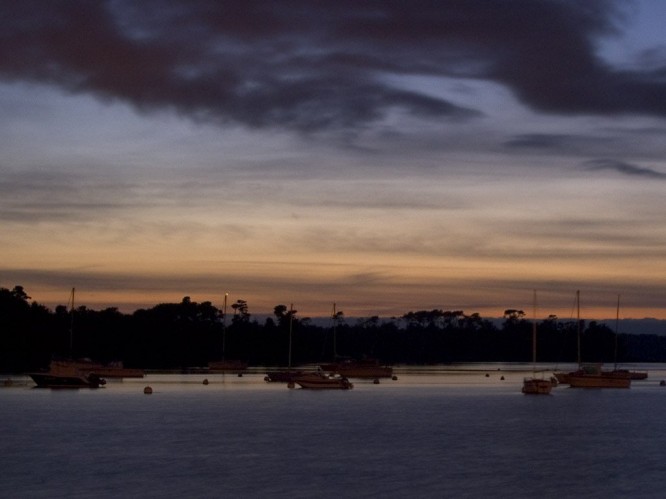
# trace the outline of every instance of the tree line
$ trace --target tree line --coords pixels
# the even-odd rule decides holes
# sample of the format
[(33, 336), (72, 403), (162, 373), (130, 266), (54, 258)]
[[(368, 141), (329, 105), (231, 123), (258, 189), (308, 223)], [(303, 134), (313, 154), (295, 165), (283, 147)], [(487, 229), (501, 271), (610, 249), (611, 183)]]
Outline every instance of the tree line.
[[(335, 353), (352, 358), (372, 357), (388, 364), (411, 364), (416, 365), (461, 362), (530, 362), (532, 357), (532, 322), (522, 310), (507, 309), (501, 323), (459, 310), (447, 311), (438, 309), (409, 312), (399, 317), (384, 319), (377, 316), (348, 320), (338, 311), (327, 326), (321, 326), (284, 305), (275, 305), (272, 316), (260, 322), (252, 317), (247, 301), (238, 300), (230, 306), (229, 315), (208, 301), (198, 303), (185, 296), (180, 303), (164, 303), (126, 315), (115, 308), (92, 310), (83, 305), (72, 309), (61, 304), (52, 310), (32, 300), (21, 285), (12, 289), (0, 288), (0, 370), (7, 372), (24, 372), (46, 367), (53, 357), (89, 358), (102, 362), (122, 360), (126, 366), (148, 369), (181, 369), (206, 366), (208, 362), (224, 358), (244, 361), (255, 366), (287, 366), (290, 334), (293, 365), (331, 361)], [(592, 321), (563, 321), (551, 316), (537, 323), (538, 362), (576, 362), (578, 355), (578, 331), (581, 338), (581, 358), (586, 362), (666, 362), (666, 338), (655, 335), (616, 334), (606, 325)]]

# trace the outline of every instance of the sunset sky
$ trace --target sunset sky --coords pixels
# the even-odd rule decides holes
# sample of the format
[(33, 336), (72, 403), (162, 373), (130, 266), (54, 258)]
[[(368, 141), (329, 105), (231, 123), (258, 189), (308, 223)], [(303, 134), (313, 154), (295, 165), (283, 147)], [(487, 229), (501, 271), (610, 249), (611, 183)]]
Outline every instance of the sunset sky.
[(51, 307), (66, 303), (71, 287), (77, 287), (77, 301), (91, 308), (117, 307), (126, 312), (188, 297), (195, 301), (247, 300), (251, 314), (269, 313), (275, 305), (292, 303), (302, 317), (329, 314), (334, 300), (347, 316), (400, 315), (411, 310), (440, 309), (500, 317), (507, 307), (531, 311), (532, 289), (538, 290), (540, 314), (570, 318), (576, 290), (581, 289), (581, 312), (587, 317), (614, 317), (617, 294), (622, 295), (622, 318), (666, 317), (666, 1), (640, 1), (358, 1), (71, 1), (2, 1), (0, 9), (0, 287), (22, 285), (34, 300)]

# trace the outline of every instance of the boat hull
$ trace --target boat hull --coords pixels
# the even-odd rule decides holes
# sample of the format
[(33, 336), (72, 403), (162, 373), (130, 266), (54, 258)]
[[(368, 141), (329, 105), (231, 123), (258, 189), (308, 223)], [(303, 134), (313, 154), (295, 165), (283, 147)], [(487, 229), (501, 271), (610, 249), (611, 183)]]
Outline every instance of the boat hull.
[(67, 375), (47, 373), (29, 373), (30, 376), (39, 388), (98, 388), (106, 382), (98, 376), (93, 374), (83, 375)]
[(264, 380), (268, 382), (286, 383), (293, 382), (296, 378), (304, 375), (304, 371), (271, 371), (266, 373)]
[(391, 378), (393, 374), (393, 368), (389, 366), (382, 366), (374, 362), (367, 362), (360, 361), (356, 362), (344, 362), (329, 364), (324, 364), (320, 366), (321, 370), (339, 375), (344, 377), (353, 378), (375, 379), (380, 378)]
[(525, 378), (523, 383), (522, 392), (525, 394), (534, 394), (538, 395), (540, 394), (547, 395), (551, 393), (553, 387), (553, 383), (549, 380), (543, 379), (529, 378)]
[(293, 381), (304, 389), (321, 390), (330, 390), (334, 389), (345, 390), (353, 389), (353, 384), (347, 379), (343, 377), (341, 378), (332, 378), (316, 375), (306, 375), (304, 376), (296, 377)]
[(647, 379), (649, 373), (645, 372), (631, 371), (620, 369), (609, 372), (616, 377), (623, 377), (628, 378), (632, 380), (642, 380)]
[(627, 377), (620, 377), (601, 374), (575, 374), (569, 376), (569, 385), (573, 388), (630, 388), (631, 384), (631, 379)]

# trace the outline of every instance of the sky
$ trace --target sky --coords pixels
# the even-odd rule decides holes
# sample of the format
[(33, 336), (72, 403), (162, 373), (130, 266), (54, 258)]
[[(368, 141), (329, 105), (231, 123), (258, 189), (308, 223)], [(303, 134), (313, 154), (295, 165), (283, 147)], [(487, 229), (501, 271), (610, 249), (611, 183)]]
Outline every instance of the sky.
[(34, 300), (49, 307), (67, 303), (71, 287), (77, 288), (77, 302), (95, 310), (113, 306), (127, 312), (189, 297), (194, 301), (246, 300), (251, 314), (270, 313), (275, 305), (293, 303), (300, 316), (330, 315), (333, 301), (348, 316), (399, 316), (409, 311), (440, 309), (497, 317), (510, 307), (532, 312), (533, 290), (537, 290), (538, 315), (571, 318), (576, 290), (580, 290), (582, 317), (616, 317), (619, 294), (621, 318), (666, 317), (666, 35), (663, 29), (666, 1), (459, 0), (230, 1), (25, 0), (0, 2), (0, 287), (22, 285)]

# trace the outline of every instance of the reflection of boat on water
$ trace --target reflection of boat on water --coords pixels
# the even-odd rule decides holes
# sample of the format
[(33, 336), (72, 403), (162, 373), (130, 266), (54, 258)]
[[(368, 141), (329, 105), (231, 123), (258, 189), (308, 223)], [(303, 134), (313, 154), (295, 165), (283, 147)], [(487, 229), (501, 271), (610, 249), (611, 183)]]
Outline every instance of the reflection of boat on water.
[[(543, 394), (547, 395), (551, 393), (553, 385), (551, 379), (537, 378), (535, 374), (534, 377), (524, 378), (523, 382), (522, 393), (527, 394)], [(536, 370), (537, 335), (536, 312), (536, 291), (534, 291), (533, 319), (532, 332), (532, 360), (535, 372)]]
[(347, 378), (338, 376), (329, 376), (322, 373), (309, 373), (294, 378), (293, 382), (299, 385), (304, 389), (316, 389), (320, 390), (329, 389), (340, 389), (345, 390), (352, 389), (353, 385)]
[(99, 374), (81, 369), (78, 362), (60, 361), (52, 361), (48, 371), (32, 373), (28, 373), (39, 388), (97, 388), (107, 383)]
[(345, 377), (377, 379), (378, 378), (390, 378), (393, 374), (393, 368), (389, 366), (382, 366), (377, 359), (368, 359), (356, 360), (348, 359), (343, 361), (332, 363), (319, 365), (323, 371), (340, 375)]

